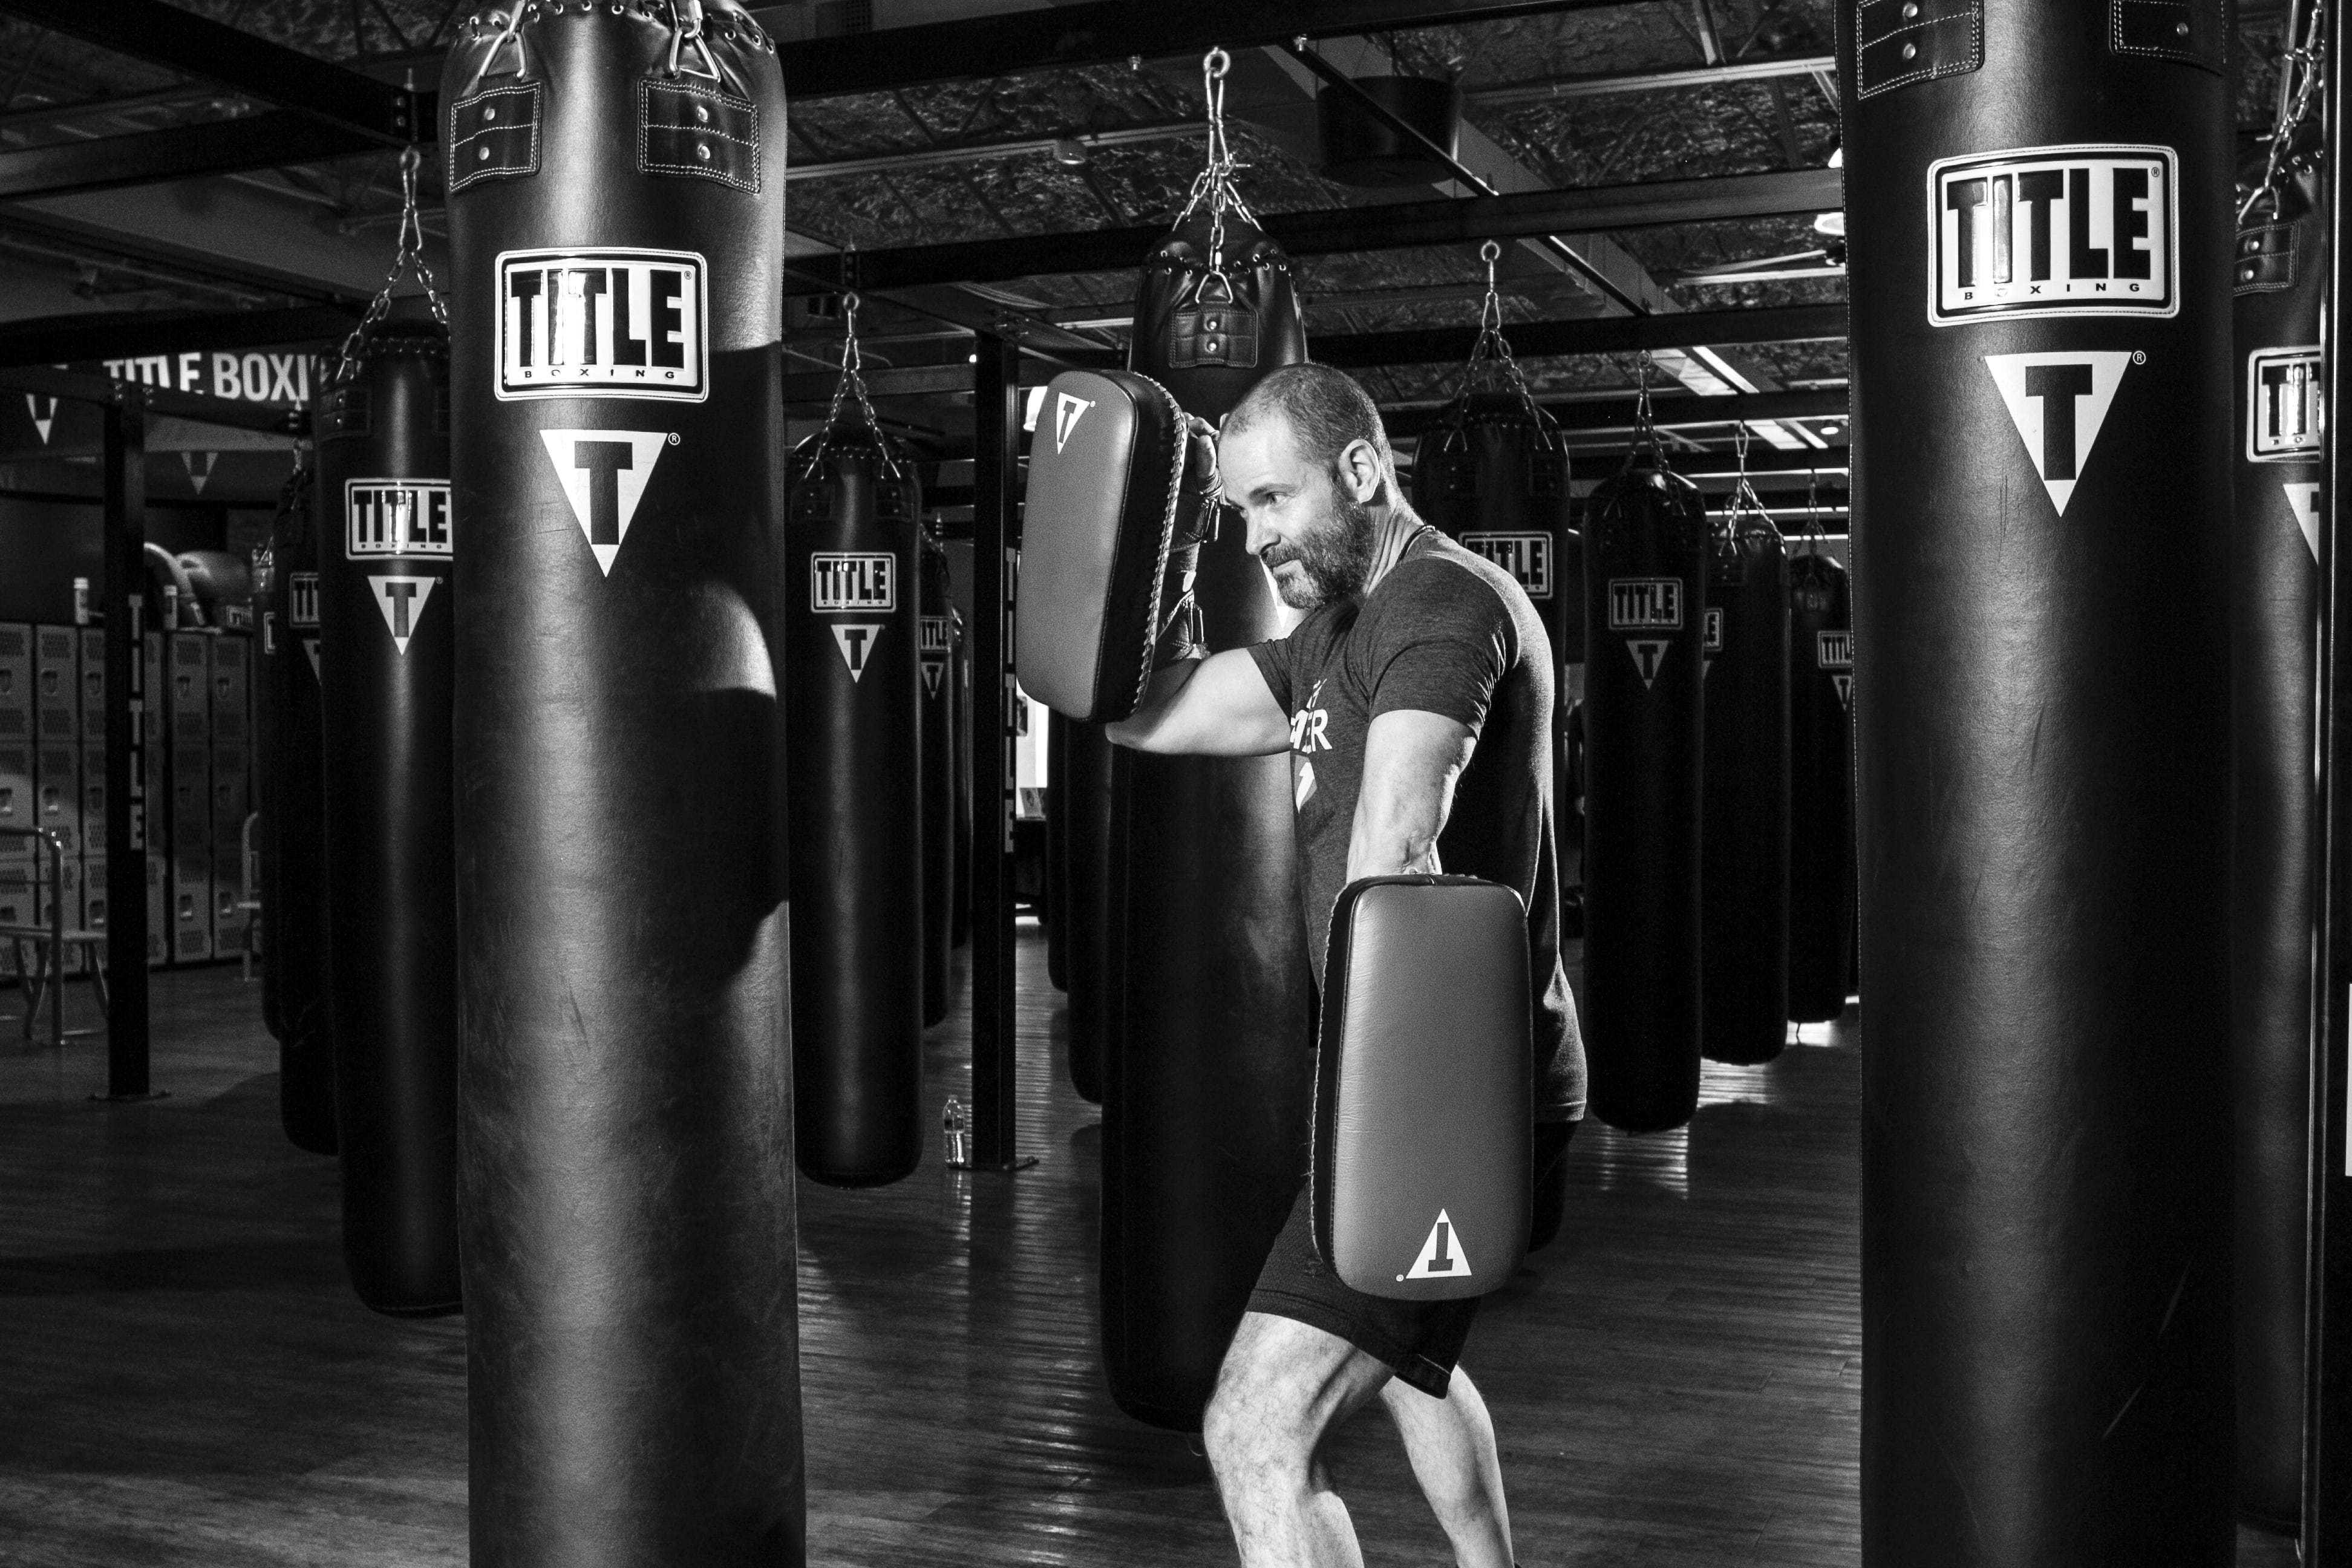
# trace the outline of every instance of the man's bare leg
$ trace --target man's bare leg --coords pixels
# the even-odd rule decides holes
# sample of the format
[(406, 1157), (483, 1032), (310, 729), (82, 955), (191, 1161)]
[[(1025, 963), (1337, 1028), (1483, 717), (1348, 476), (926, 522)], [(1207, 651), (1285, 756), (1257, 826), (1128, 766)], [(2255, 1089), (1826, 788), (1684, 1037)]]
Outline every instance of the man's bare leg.
[(1244, 1568), (1361, 1568), (1362, 1560), (1345, 1505), (1331, 1488), (1318, 1456), (1323, 1439), (1344, 1417), (1365, 1405), (1393, 1375), (1385, 1365), (1331, 1333), (1293, 1320), (1254, 1311), (1246, 1313), (1226, 1354), (1204, 1422), (1204, 1443)]
[(1514, 1558), (1501, 1472), (1491, 1418), (1481, 1396), (1465, 1371), (1454, 1370), (1446, 1397), (1440, 1400), (1393, 1378), (1381, 1389), (1381, 1399), (1398, 1428), (1418, 1482), (1453, 1545), (1458, 1568), (1512, 1568)]

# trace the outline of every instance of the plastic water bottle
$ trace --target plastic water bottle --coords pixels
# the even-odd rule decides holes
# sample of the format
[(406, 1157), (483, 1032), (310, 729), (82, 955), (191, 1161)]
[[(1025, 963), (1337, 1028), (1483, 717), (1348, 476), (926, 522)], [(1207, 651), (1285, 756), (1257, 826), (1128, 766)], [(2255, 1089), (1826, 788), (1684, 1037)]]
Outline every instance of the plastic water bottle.
[(969, 1122), (965, 1109), (958, 1098), (950, 1096), (943, 1110), (942, 1125), (945, 1141), (945, 1163), (950, 1168), (965, 1169), (971, 1166)]

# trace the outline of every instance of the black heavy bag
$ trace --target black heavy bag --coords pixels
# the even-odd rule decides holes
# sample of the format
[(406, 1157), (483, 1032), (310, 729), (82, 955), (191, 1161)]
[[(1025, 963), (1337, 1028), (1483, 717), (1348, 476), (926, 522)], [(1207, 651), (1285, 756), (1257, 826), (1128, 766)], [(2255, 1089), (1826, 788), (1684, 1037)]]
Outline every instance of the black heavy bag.
[(913, 467), (866, 425), (841, 418), (803, 444), (792, 458), (784, 581), (790, 783), (794, 1093), (799, 1167), (813, 1179), (847, 1187), (898, 1181), (919, 1163), (924, 1126), (920, 1094), (926, 948), (922, 849), (919, 489)]
[(1053, 787), (1064, 826), (1066, 927), (1067, 945), (1067, 1039), (1069, 1071), (1074, 1089), (1089, 1103), (1103, 1103), (1105, 1059), (1119, 1030), (1114, 979), (1122, 917), (1112, 899), (1115, 858), (1124, 847), (1113, 835), (1114, 772), (1118, 755), (1100, 725), (1066, 721), (1055, 716), (1055, 732), (1068, 737)]
[(1515, 890), (1471, 877), (1416, 875), (1361, 879), (1344, 887), (1334, 902), (1319, 1028), (1309, 1205), (1311, 1231), (1319, 1258), (1349, 1289), (1381, 1299), (1422, 1301), (1473, 1298), (1497, 1289), (1516, 1273), (1530, 1234), (1532, 1102), (1526, 1055), (1531, 1029), (1527, 912)]
[[(1411, 503), (1424, 521), (1515, 574), (1532, 600), (1562, 667), (1556, 676), (1555, 746), (1564, 743), (1566, 714), (1582, 688), (1584, 611), (1580, 542), (1574, 527), (1567, 451), (1553, 422), (1522, 390), (1465, 391), (1445, 405), (1435, 426), (1420, 437), (1411, 481)], [(1563, 749), (1555, 754), (1556, 825), (1574, 822)]]
[(477, 1568), (698, 1568), (704, 1564), (799, 1565), (805, 1542), (798, 1377), (781, 652), (784, 467), (779, 395), (785, 102), (773, 47), (733, 5), (547, 5), (466, 24), (442, 80), (455, 302), (456, 502), (466, 541), (457, 584), (462, 1184), (468, 1325), (472, 1560)]
[[(2231, 1025), (2236, 1115), (2236, 1350), (2239, 1510), (2249, 1521), (2293, 1531), (2300, 1525), (2304, 1458), (2307, 1116), (2312, 1061), (2313, 801), (2316, 552), (2324, 479), (2321, 355), (2327, 216), (2318, 175), (2281, 171), (2241, 225), (2231, 276), (2239, 406), (2231, 578), (2232, 847), (2230, 915)], [(2316, 119), (2281, 150), (2281, 160), (2316, 161)]]
[(1066, 776), (1070, 722), (1056, 716), (1049, 716), (1046, 721), (1046, 785), (1045, 793), (1045, 852), (1044, 914), (1046, 940), (1047, 982), (1056, 989), (1067, 993), (1067, 950), (1068, 910), (1066, 817), (1062, 800), (1062, 787)]
[(948, 678), (953, 704), (955, 765), (954, 790), (954, 861), (951, 902), (951, 942), (955, 948), (969, 943), (971, 915), (971, 873), (973, 809), (971, 776), (972, 692), (967, 634), (960, 617), (950, 628), (951, 641)]
[(954, 707), (950, 664), (955, 621), (944, 550), (936, 536), (926, 530), (921, 536), (919, 588), (920, 613), (920, 790), (922, 869), (923, 1026), (930, 1027), (945, 1020), (950, 1005), (954, 871)]
[(1780, 533), (1766, 514), (1738, 509), (1711, 537), (1706, 584), (1701, 880), (1702, 1041), (1706, 1058), (1733, 1064), (1759, 1065), (1779, 1056), (1787, 1037), (1790, 759), (1788, 557)]
[(1644, 447), (1593, 490), (1587, 502), (1583, 534), (1588, 653), (1585, 701), (1584, 992), (1580, 1017), (1589, 1062), (1591, 1110), (1603, 1121), (1631, 1132), (1682, 1126), (1696, 1109), (1701, 1050), (1700, 858), (1702, 810), (1703, 605), (1707, 536), (1703, 502), (1695, 484), (1669, 471), (1654, 447)]
[(319, 609), (319, 522), (313, 470), (306, 464), (296, 471), (300, 495), (278, 511), (271, 535), (272, 571), (264, 605), (258, 679), (273, 739), (260, 828), (267, 882), (263, 907), (265, 970), (278, 977), (281, 1123), (289, 1142), (312, 1153), (336, 1152), (334, 1067), (329, 1002), (328, 926)]
[[(1312, 1089), (1311, 978), (1297, 889), (1290, 765), (1287, 756), (1235, 760), (1136, 754), (1124, 760), (1128, 788), (1113, 791), (1114, 895), (1121, 919), (1121, 953), (1108, 967), (1113, 1047), (1105, 1055), (1100, 1290), (1106, 1371), (1115, 1401), (1136, 1419), (1174, 1429), (1196, 1429), (1226, 1346), (1304, 1175)], [(1129, 367), (1162, 383), (1190, 414), (1215, 422), (1266, 369), (1305, 359), (1305, 340), (1286, 260), (1274, 242), (1230, 214), (1224, 218), (1223, 284), (1208, 275), (1210, 221), (1205, 211), (1186, 218), (1145, 264)], [(1192, 589), (1213, 650), (1284, 636), (1296, 620), (1277, 600), (1238, 526), (1229, 525), (1198, 550)]]
[(1865, 0), (1839, 15), (1854, 389), (1855, 625), (1863, 955), (1871, 1016), (1863, 1088), (1864, 1559), (1874, 1566), (2231, 1562), (2231, 1186), (2225, 1037), (2230, 384), (2227, 6)]
[(1849, 992), (1855, 916), (1854, 779), (1851, 702), (1853, 669), (1851, 602), (1847, 572), (1835, 559), (1809, 547), (1790, 560), (1790, 640), (1789, 1019), (1800, 1023), (1826, 1022), (1842, 1016)]
[(457, 1024), (452, 749), (453, 652), (448, 340), (421, 297), (408, 297), (362, 333), (345, 373), (323, 388), (316, 422), (327, 932), (334, 964), (330, 1003), (346, 1260), (355, 1290), (371, 1309), (401, 1316), (453, 1312), (459, 1303), (456, 1167)]

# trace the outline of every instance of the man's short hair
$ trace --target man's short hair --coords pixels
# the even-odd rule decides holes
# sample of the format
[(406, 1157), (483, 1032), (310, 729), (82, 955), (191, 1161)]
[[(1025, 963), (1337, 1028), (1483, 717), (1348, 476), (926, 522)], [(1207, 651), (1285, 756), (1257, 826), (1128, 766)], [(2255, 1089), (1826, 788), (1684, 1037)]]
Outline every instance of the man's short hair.
[(1340, 454), (1354, 441), (1363, 440), (1372, 447), (1383, 474), (1394, 478), (1393, 455), (1376, 405), (1358, 382), (1336, 367), (1309, 362), (1279, 367), (1262, 378), (1224, 419), (1222, 429), (1230, 434), (1259, 424), (1276, 414), (1288, 423), (1301, 457), (1336, 472)]

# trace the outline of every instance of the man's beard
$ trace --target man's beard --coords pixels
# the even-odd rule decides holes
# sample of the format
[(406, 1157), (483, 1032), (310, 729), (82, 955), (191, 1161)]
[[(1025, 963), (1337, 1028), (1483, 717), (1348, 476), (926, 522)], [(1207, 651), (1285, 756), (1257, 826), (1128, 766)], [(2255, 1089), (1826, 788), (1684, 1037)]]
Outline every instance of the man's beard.
[(1375, 551), (1376, 533), (1370, 503), (1352, 501), (1336, 491), (1323, 518), (1291, 541), (1264, 552), (1262, 557), (1269, 570), (1294, 561), (1303, 569), (1301, 578), (1276, 577), (1278, 596), (1292, 609), (1311, 610), (1329, 601), (1360, 593), (1369, 578)]

